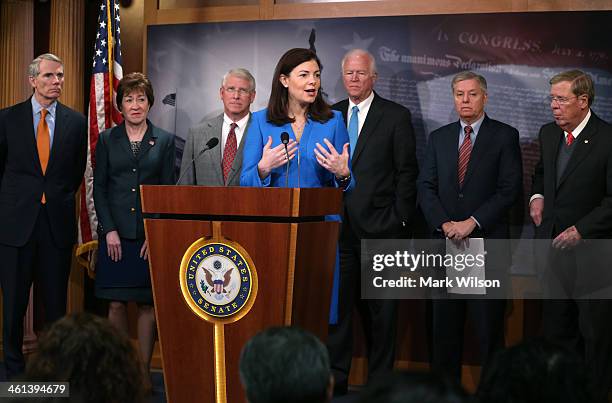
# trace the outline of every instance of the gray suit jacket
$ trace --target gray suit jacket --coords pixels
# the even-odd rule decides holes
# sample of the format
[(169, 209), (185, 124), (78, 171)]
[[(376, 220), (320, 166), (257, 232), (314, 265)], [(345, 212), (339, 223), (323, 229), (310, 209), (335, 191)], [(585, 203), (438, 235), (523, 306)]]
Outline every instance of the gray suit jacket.
[[(188, 185), (217, 186), (225, 186), (221, 166), (223, 150), (221, 146), (221, 142), (223, 119), (223, 114), (218, 116), (203, 123), (203, 124), (190, 129), (186, 141), (181, 164), (181, 172), (183, 176), (179, 184)], [(243, 154), (243, 150), (251, 120), (250, 117), (243, 135), (227, 181), (229, 186), (240, 186), (240, 175), (242, 167)], [(219, 146), (212, 149), (199, 156), (190, 168), (191, 161), (205, 148), (207, 141), (216, 136), (219, 140)]]

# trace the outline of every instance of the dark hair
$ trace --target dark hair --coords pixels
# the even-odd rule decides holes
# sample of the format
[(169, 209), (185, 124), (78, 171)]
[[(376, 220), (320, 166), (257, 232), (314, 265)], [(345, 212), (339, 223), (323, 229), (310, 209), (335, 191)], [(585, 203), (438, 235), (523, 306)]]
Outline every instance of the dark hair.
[(295, 327), (273, 327), (259, 333), (250, 339), (242, 349), (240, 360), (240, 375), (249, 403), (323, 403), (328, 401), (328, 388), (330, 384), (331, 371), (329, 357), (326, 347), (312, 334)]
[[(302, 48), (294, 48), (289, 50), (281, 57), (276, 66), (272, 81), (270, 98), (268, 103), (267, 120), (272, 123), (279, 125), (293, 122), (295, 120), (288, 116), (288, 89), (284, 87), (280, 81), (280, 76), (284, 75), (288, 76), (295, 67), (305, 62), (311, 61), (315, 61), (321, 70), (323, 68), (321, 63), (315, 52), (311, 50)], [(333, 114), (330, 107), (323, 98), (321, 89), (320, 87), (313, 104), (310, 105), (308, 113), (313, 120), (320, 122), (325, 122), (332, 118)]]
[(117, 107), (121, 112), (121, 105), (124, 96), (138, 90), (142, 90), (148, 99), (149, 107), (152, 107), (154, 103), (154, 95), (153, 88), (149, 79), (143, 73), (137, 72), (126, 74), (119, 82), (117, 90)]
[(47, 381), (70, 382), (70, 401), (81, 401), (90, 403), (125, 402), (144, 402), (143, 373), (137, 354), (128, 338), (113, 327), (106, 319), (87, 313), (79, 313), (65, 317), (54, 323), (39, 341), (37, 350), (28, 362), (24, 379), (28, 381)]
[(494, 355), (489, 363), (484, 367), (477, 393), (481, 403), (508, 403), (512, 402), (531, 403), (579, 403), (591, 401), (588, 395), (587, 388), (586, 371), (582, 362), (579, 357), (562, 348), (542, 340), (530, 340), (498, 352)]
[(463, 403), (469, 401), (467, 394), (458, 384), (434, 373), (399, 371), (388, 374), (388, 376), (380, 377), (373, 383), (364, 390), (358, 403)]

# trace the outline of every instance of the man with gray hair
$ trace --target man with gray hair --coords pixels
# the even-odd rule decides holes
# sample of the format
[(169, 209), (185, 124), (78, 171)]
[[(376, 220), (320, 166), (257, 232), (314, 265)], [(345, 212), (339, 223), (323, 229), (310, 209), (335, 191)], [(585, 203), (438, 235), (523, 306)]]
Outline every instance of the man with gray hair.
[[(582, 355), (587, 365), (592, 402), (606, 402), (612, 376), (612, 305), (610, 301), (597, 299), (597, 292), (610, 290), (612, 279), (610, 275), (609, 243), (612, 238), (612, 126), (599, 118), (591, 109), (595, 95), (593, 79), (581, 70), (570, 70), (558, 74), (550, 79), (549, 104), (555, 121), (541, 127), (539, 137), (541, 158), (535, 169), (530, 207), (530, 214), (536, 227), (536, 237), (550, 241), (551, 249), (548, 253), (548, 269), (545, 273), (546, 298), (543, 302), (543, 333), (546, 338)], [(610, 298), (603, 293), (602, 298)]]
[[(254, 100), (256, 92), (255, 87), (255, 79), (248, 70), (241, 68), (229, 70), (224, 76), (221, 84), (220, 95), (224, 108), (224, 112), (216, 117), (207, 121), (200, 125), (189, 130), (184, 149), (182, 159), (179, 184), (211, 186), (239, 186), (244, 144), (250, 120), (250, 106)], [(221, 147), (202, 153), (212, 138), (217, 138)]]
[(83, 115), (59, 103), (64, 81), (63, 63), (56, 55), (46, 53), (33, 60), (28, 69), (28, 79), (34, 93), (28, 100), (0, 111), (0, 282), (3, 294), (3, 338), (4, 360), (7, 377), (11, 379), (24, 371), (23, 340), (23, 323), (32, 284), (35, 279), (44, 307), (44, 321), (47, 325), (65, 315), (68, 279), (73, 245), (76, 241), (76, 224), (75, 193), (79, 189), (85, 168), (87, 140), (87, 123)]
[(378, 76), (374, 56), (362, 49), (354, 49), (346, 53), (342, 61), (342, 78), (348, 98), (333, 105), (333, 109), (341, 111), (348, 129), (352, 164), (352, 172), (356, 184), (353, 190), (344, 194), (344, 212), (339, 243), (340, 267), (337, 324), (330, 327), (328, 345), (336, 383), (335, 394), (346, 394), (353, 351), (353, 310), (357, 306), (365, 324), (366, 336), (368, 342), (368, 373), (369, 381), (393, 369), (395, 355), (396, 321), (397, 303), (392, 300), (361, 300), (359, 291), (361, 278), (361, 240), (371, 238), (410, 238), (416, 207), (416, 180), (418, 173), (415, 138), (410, 111), (403, 106), (379, 96), (373, 89)]
[[(433, 131), (429, 136), (425, 157), (418, 181), (419, 203), (429, 227), (430, 235), (433, 239), (449, 239), (459, 244), (471, 238), (485, 238), (485, 263), (487, 279), (498, 279), (503, 286), (507, 286), (507, 274), (511, 261), (509, 214), (512, 207), (520, 196), (522, 187), (522, 164), (518, 130), (508, 125), (489, 118), (484, 110), (488, 97), (485, 77), (466, 70), (453, 77), (451, 86), (455, 107), (459, 120)], [(493, 352), (502, 347), (504, 339), (505, 295), (502, 290), (487, 289), (488, 300), (455, 297), (444, 289), (433, 293), (432, 309), (433, 313), (431, 352), (432, 369), (460, 379), (463, 348), (465, 321), (469, 317), (478, 339), (474, 344), (479, 349), (481, 361), (486, 362)]]

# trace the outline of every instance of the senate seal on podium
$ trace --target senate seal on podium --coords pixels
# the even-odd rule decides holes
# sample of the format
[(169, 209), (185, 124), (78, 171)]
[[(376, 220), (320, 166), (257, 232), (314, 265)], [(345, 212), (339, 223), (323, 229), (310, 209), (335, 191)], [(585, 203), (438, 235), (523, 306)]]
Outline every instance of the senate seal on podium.
[(180, 283), (183, 296), (187, 304), (195, 314), (210, 322), (227, 323), (236, 321), (248, 313), (254, 301), (257, 291), (257, 277), (254, 265), (247, 252), (239, 244), (226, 240), (221, 241), (200, 239), (190, 246), (183, 256), (180, 273)]

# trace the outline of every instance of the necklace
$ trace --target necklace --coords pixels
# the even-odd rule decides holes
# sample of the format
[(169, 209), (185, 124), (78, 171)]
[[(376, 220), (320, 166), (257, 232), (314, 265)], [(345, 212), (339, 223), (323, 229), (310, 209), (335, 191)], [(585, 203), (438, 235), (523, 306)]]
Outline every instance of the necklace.
[(297, 122), (297, 118), (291, 125), (296, 138), (298, 142), (300, 141), (306, 122), (306, 120), (299, 124)]

